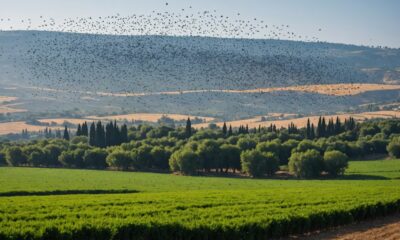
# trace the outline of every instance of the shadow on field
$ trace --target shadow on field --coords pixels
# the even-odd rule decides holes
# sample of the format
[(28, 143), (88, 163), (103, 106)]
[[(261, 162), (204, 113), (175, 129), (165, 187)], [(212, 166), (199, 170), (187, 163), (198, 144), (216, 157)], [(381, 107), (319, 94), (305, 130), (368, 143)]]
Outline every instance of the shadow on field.
[(0, 192), (0, 197), (23, 196), (38, 196), (59, 195), (63, 195), (84, 194), (114, 194), (133, 193), (137, 193), (140, 191), (134, 190), (128, 190), (122, 189), (124, 190), (64, 190), (44, 191), (31, 191), (33, 192), (27, 191), (18, 191), (4, 192)]
[(342, 176), (339, 178), (336, 179), (338, 180), (387, 180), (391, 179), (383, 176), (370, 175), (360, 174), (353, 174), (349, 175)]

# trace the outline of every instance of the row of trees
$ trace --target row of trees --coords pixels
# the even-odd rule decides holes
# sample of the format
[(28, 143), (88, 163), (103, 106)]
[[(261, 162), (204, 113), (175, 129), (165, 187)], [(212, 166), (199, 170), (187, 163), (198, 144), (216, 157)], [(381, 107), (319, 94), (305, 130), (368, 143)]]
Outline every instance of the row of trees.
[[(289, 170), (298, 177), (315, 177), (325, 172), (333, 176), (342, 174), (346, 166), (347, 158), (359, 158), (372, 154), (390, 154), (395, 157), (400, 157), (400, 122), (396, 120), (371, 121), (349, 127), (345, 127), (351, 120), (344, 124), (336, 124), (342, 127), (340, 133), (329, 137), (308, 139), (307, 134), (307, 128), (298, 129), (293, 125), (288, 129), (278, 129), (271, 131), (267, 128), (240, 134), (236, 131), (229, 136), (229, 130), (216, 128), (196, 130), (191, 127), (189, 118), (186, 127), (180, 128), (173, 128), (164, 126), (154, 127), (144, 125), (123, 130), (125, 126), (119, 127), (114, 121), (104, 126), (100, 122), (91, 125), (86, 136), (87, 123), (79, 126), (76, 135), (70, 139), (47, 139), (24, 142), (4, 142), (0, 144), (0, 164), (6, 164), (14, 166), (40, 166), (86, 168), (112, 168), (125, 170), (129, 169), (143, 171), (179, 171), (185, 174), (197, 174), (207, 172), (236, 172), (241, 171), (253, 176), (273, 175), (283, 165), (288, 165)], [(124, 135), (125, 142), (121, 142), (121, 135)], [(66, 128), (64, 134), (70, 132)], [(102, 139), (100, 145), (97, 139)]]

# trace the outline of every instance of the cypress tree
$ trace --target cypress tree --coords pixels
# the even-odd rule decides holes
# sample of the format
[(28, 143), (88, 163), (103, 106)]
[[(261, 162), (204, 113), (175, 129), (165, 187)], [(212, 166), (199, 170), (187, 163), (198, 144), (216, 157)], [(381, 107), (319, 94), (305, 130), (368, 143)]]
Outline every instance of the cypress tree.
[(79, 123), (78, 126), (76, 133), (76, 136), (81, 136), (82, 134), (81, 126)]
[(326, 131), (327, 127), (325, 119), (325, 117), (322, 118), (321, 129), (321, 136), (324, 137), (326, 136)]
[(91, 146), (95, 146), (97, 145), (96, 142), (96, 131), (95, 124), (93, 121), (90, 127), (89, 139), (89, 143)]
[(307, 139), (311, 139), (311, 126), (309, 117), (307, 121), (306, 132), (306, 137)]
[(186, 136), (187, 138), (191, 137), (192, 133), (191, 121), (190, 118), (188, 118), (186, 123), (186, 127), (185, 130)]
[(82, 124), (81, 133), (83, 136), (88, 136), (88, 127), (87, 122), (85, 122)]
[(233, 135), (233, 132), (231, 124), (229, 127), (228, 134), (229, 136)]
[(63, 138), (64, 139), (68, 141), (70, 140), (69, 134), (67, 126), (65, 126)]
[(113, 144), (113, 123), (111, 122), (106, 125), (105, 138), (105, 145), (108, 146), (112, 146)]
[(105, 137), (105, 131), (104, 127), (101, 122), (102, 121), (98, 121), (97, 125), (96, 126), (96, 146), (100, 147), (102, 148), (106, 146)]
[(226, 122), (224, 122), (222, 129), (223, 135), (226, 136), (227, 134), (227, 129)]
[(341, 131), (341, 127), (342, 129), (340, 119), (337, 115), (335, 126), (334, 129), (335, 134), (340, 134), (342, 130)]
[(129, 142), (128, 141), (128, 131), (127, 126), (125, 123), (123, 126), (122, 124), (120, 135), (121, 143)]
[(314, 139), (315, 137), (315, 129), (314, 124), (311, 124), (310, 139)]

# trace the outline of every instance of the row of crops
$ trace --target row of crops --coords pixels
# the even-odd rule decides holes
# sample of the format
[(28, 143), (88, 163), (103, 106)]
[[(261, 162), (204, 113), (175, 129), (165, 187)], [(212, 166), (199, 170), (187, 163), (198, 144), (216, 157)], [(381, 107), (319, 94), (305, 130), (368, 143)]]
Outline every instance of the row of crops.
[(262, 239), (281, 236), (350, 223), (356, 221), (388, 214), (400, 211), (400, 189), (396, 180), (372, 187), (367, 184), (342, 185), (338, 180), (336, 186), (332, 185), (323, 188), (301, 187), (278, 188), (258, 190), (207, 190), (176, 192), (84, 195), (0, 197), (0, 239)]

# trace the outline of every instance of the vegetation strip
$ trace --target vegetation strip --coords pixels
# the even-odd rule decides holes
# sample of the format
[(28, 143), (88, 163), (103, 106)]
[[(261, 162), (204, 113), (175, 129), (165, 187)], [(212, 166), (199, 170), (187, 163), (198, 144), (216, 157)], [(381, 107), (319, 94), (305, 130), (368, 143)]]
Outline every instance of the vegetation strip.
[(118, 195), (47, 196), (8, 198), (0, 199), (1, 220), (0, 225), (0, 239), (7, 239), (264, 239), (268, 237), (278, 237), (341, 225), (398, 212), (400, 208), (400, 193), (395, 187), (375, 188), (355, 186), (346, 186), (346, 189), (330, 188), (317, 189), (311, 188), (298, 189), (296, 188), (277, 190), (196, 191), (164, 193), (141, 193), (130, 195)]
[(133, 190), (54, 190), (52, 191), (31, 191), (33, 192), (27, 191), (18, 191), (0, 192), (0, 197), (22, 196), (39, 196), (58, 195), (63, 195), (84, 194), (113, 194), (132, 193), (136, 193), (139, 191)]

